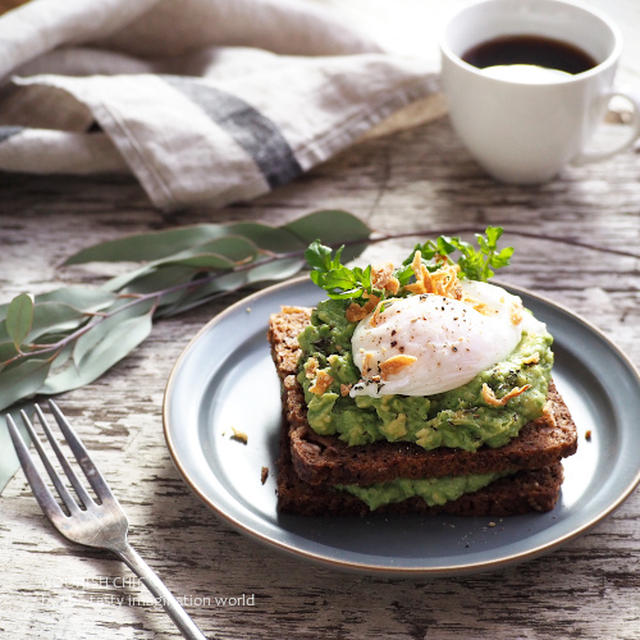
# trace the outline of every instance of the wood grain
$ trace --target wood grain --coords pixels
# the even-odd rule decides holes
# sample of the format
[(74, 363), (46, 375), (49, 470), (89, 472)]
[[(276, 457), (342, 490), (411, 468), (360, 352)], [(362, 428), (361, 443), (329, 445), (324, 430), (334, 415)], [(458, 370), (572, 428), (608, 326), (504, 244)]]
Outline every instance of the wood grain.
[[(640, 498), (635, 493), (620, 509), (586, 534), (546, 557), (503, 571), (464, 578), (409, 581), (338, 573), (289, 557), (241, 536), (217, 518), (186, 488), (170, 461), (162, 434), (160, 412), (164, 383), (175, 360), (192, 335), (225, 304), (211, 305), (158, 324), (149, 340), (96, 383), (65, 395), (61, 401), (121, 500), (132, 522), (131, 541), (176, 594), (187, 597), (187, 608), (210, 637), (231, 638), (462, 638), (640, 638), (639, 604)], [(43, 291), (57, 284), (95, 279), (89, 269), (55, 267), (71, 252), (87, 244), (133, 232), (204, 221), (258, 219), (276, 224), (321, 206), (348, 208), (381, 232), (491, 223), (636, 250), (640, 245), (640, 216), (637, 154), (627, 153), (606, 164), (567, 170), (556, 180), (540, 187), (525, 188), (500, 185), (485, 177), (457, 141), (445, 118), (431, 124), (360, 144), (293, 183), (253, 202), (216, 210), (200, 209), (165, 215), (153, 210), (134, 180), (109, 177), (85, 179), (2, 175), (0, 278), (3, 299), (23, 290)], [(178, 637), (160, 607), (140, 605), (151, 601), (123, 566), (104, 553), (67, 544), (47, 524), (20, 472), (0, 499), (0, 565), (4, 570), (0, 594), (0, 632), (27, 638), (132, 638)], [(618, 342), (636, 364), (640, 364), (640, 260), (515, 237), (516, 259), (507, 280), (540, 291), (586, 317)], [(255, 606), (216, 607), (214, 597), (241, 596), (255, 595)], [(398, 241), (371, 247), (366, 255), (373, 259), (401, 249)]]
[[(131, 521), (131, 542), (165, 580), (210, 638), (378, 638), (425, 640), (574, 638), (640, 640), (640, 497), (637, 492), (594, 529), (547, 556), (502, 571), (461, 578), (403, 580), (338, 573), (283, 554), (238, 534), (213, 514), (187, 488), (172, 465), (162, 436), (161, 405), (165, 381), (179, 353), (202, 325), (234, 297), (159, 323), (143, 345), (94, 384), (66, 394), (60, 401), (120, 499)], [(59, 268), (65, 256), (89, 244), (135, 232), (199, 222), (255, 219), (278, 224), (320, 207), (347, 208), (382, 232), (490, 224), (640, 251), (640, 165), (637, 151), (621, 155), (604, 164), (568, 169), (547, 185), (524, 188), (497, 184), (483, 174), (457, 140), (445, 118), (436, 122), (365, 141), (285, 187), (255, 201), (217, 210), (201, 208), (166, 215), (154, 210), (134, 179), (111, 176), (80, 178), (0, 174), (0, 302), (25, 289), (37, 293), (61, 284), (96, 281), (97, 268)], [(101, 640), (107, 638), (144, 640), (179, 637), (171, 622), (122, 564), (102, 552), (68, 544), (45, 521), (20, 471), (0, 498), (0, 637)], [(640, 259), (514, 236), (517, 257), (504, 279), (545, 294), (593, 322), (618, 343), (636, 365), (640, 365)], [(444, 3), (405, 0), (400, 6), (380, 0), (341, 0), (339, 4), (396, 50), (435, 55), (435, 37)], [(635, 1), (597, 2), (619, 22), (628, 40), (620, 77), (637, 80), (638, 18)], [(372, 260), (404, 252), (410, 240), (371, 246), (363, 259)], [(216, 606), (215, 597), (235, 597), (255, 595), (255, 605)], [(0, 0), (0, 12), (18, 1)], [(617, 126), (603, 132), (613, 140)]]

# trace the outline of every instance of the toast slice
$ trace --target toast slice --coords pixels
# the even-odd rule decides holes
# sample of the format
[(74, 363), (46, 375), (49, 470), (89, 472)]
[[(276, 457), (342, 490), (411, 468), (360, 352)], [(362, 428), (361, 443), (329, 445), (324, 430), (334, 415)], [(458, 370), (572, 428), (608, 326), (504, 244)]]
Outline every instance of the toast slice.
[(372, 512), (362, 500), (345, 491), (335, 489), (329, 485), (312, 485), (300, 479), (292, 465), (288, 423), (284, 418), (278, 466), (277, 489), (278, 500), (277, 507), (279, 512), (308, 516), (365, 516), (371, 514), (417, 514), (434, 515), (440, 513), (464, 516), (504, 516), (528, 513), (532, 511), (549, 512), (556, 504), (563, 478), (562, 465), (558, 462), (542, 469), (521, 471), (512, 476), (502, 478), (479, 490), (462, 496), (441, 506), (428, 506), (426, 502), (418, 497), (382, 506)]
[[(576, 452), (577, 444), (576, 429), (568, 410), (554, 385), (550, 385), (549, 408), (543, 416), (525, 425), (518, 436), (502, 447), (496, 448), (485, 446), (473, 452), (449, 448), (441, 448), (428, 451), (414, 443), (380, 441), (366, 445), (349, 446), (335, 436), (320, 436), (305, 424), (292, 427), (290, 435), (292, 463), (300, 478), (311, 484), (354, 484), (367, 485), (387, 481), (399, 476), (410, 478), (436, 477), (505, 471), (520, 469), (540, 469)], [(300, 389), (288, 388), (285, 400), (290, 418), (300, 416), (304, 409), (304, 397)]]
[(297, 336), (309, 324), (311, 309), (299, 307), (283, 307), (282, 312), (271, 315), (268, 335), (274, 362), (282, 383), (284, 420), (278, 478), (278, 506), (280, 510), (310, 515), (315, 514), (339, 515), (369, 512), (366, 504), (351, 494), (332, 488), (333, 484), (356, 484), (365, 486), (399, 477), (418, 478), (504, 471), (519, 472), (495, 482), (485, 488), (439, 507), (429, 507), (418, 497), (380, 508), (375, 512), (394, 513), (411, 512), (432, 513), (443, 512), (464, 515), (502, 515), (549, 510), (555, 505), (562, 480), (561, 458), (573, 454), (577, 446), (576, 430), (567, 407), (553, 384), (550, 388), (548, 409), (542, 417), (525, 425), (517, 438), (497, 449), (483, 447), (474, 452), (443, 448), (427, 451), (413, 443), (383, 441), (361, 446), (348, 446), (336, 436), (319, 436), (308, 426), (303, 391), (295, 377), (300, 353)]

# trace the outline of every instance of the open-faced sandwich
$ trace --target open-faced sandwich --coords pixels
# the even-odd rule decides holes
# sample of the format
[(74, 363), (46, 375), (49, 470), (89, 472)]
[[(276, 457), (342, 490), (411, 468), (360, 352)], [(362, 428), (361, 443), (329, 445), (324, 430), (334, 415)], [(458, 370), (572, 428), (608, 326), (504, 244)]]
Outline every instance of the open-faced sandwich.
[(557, 502), (563, 477), (561, 459), (577, 451), (576, 427), (551, 378), (553, 356), (548, 328), (524, 308), (520, 298), (489, 282), (493, 269), (509, 264), (512, 248), (496, 249), (502, 229), (490, 226), (484, 235), (478, 235), (478, 249), (460, 239), (444, 237), (416, 246), (403, 264), (350, 269), (341, 264), (339, 254), (315, 241), (307, 251), (312, 280), (330, 296), (314, 309), (287, 306), (270, 318), (269, 335), (273, 358), (282, 383), (284, 416), (278, 474), (278, 510), (308, 515), (332, 515), (417, 512), (468, 515), (504, 515), (551, 510)]

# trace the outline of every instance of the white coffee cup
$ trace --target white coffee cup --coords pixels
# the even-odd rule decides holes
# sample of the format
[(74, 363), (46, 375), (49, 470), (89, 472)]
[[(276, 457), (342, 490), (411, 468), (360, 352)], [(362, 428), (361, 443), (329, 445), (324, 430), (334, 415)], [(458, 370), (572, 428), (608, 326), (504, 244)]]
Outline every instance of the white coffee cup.
[[(633, 96), (613, 88), (614, 75), (622, 47), (622, 40), (618, 28), (599, 13), (576, 4), (559, 0), (480, 0), (462, 8), (448, 21), (440, 44), (442, 63), (442, 83), (449, 105), (450, 118), (456, 131), (470, 152), (485, 170), (499, 180), (512, 183), (537, 183), (549, 180), (568, 162), (579, 164), (602, 160), (628, 148), (640, 134), (640, 104)], [(541, 36), (569, 43), (585, 51), (597, 62), (596, 66), (577, 74), (542, 74), (532, 78), (513, 70), (496, 78), (491, 72), (466, 63), (462, 57), (470, 48), (497, 37), (515, 35)], [(615, 96), (622, 96), (630, 102), (633, 110), (627, 138), (615, 148), (600, 152), (586, 151), (586, 146), (605, 113), (609, 102)]]

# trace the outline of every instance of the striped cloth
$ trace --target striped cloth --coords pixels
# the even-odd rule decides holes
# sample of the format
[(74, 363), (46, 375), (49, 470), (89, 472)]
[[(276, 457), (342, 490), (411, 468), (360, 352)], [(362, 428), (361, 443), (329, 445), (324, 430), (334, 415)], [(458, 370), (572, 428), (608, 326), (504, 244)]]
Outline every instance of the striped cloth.
[(133, 172), (157, 208), (170, 209), (203, 202), (216, 205), (253, 198), (287, 182), (352, 143), (374, 125), (408, 103), (438, 91), (436, 75), (428, 62), (382, 52), (376, 43), (335, 14), (305, 0), (103, 0), (34, 0), (0, 18), (0, 78), (4, 79), (0, 95), (0, 170), (45, 173)]

